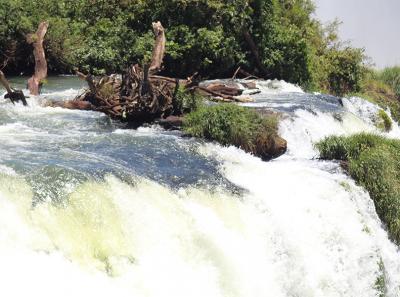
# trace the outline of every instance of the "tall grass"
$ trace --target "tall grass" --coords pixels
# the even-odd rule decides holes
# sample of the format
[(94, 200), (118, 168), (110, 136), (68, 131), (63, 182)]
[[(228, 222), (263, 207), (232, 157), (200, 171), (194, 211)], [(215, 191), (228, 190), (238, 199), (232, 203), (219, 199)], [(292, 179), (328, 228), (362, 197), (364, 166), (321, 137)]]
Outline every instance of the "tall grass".
[(369, 193), (375, 204), (376, 210), (382, 221), (386, 224), (390, 237), (398, 244), (400, 244), (400, 141), (370, 134), (360, 134), (348, 137), (341, 137), (335, 136), (327, 138), (315, 145), (319, 150), (322, 159), (348, 161), (348, 173), (355, 179), (357, 183), (365, 188)]
[(391, 87), (397, 96), (400, 97), (400, 66), (395, 66), (397, 67), (390, 67), (386, 68), (379, 73), (379, 79)]

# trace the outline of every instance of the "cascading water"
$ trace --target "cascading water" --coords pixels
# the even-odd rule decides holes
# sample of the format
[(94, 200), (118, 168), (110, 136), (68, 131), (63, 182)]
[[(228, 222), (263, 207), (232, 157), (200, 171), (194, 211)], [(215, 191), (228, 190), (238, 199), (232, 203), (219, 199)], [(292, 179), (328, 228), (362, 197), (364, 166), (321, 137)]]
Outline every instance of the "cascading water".
[[(14, 106), (5, 100), (0, 101), (0, 264), (1, 294), (5, 296), (297, 296), (400, 296), (400, 254), (397, 247), (390, 242), (368, 195), (344, 174), (337, 163), (319, 161), (313, 143), (328, 135), (368, 131), (380, 133), (372, 124), (379, 108), (358, 98), (343, 99), (341, 104), (336, 97), (306, 94), (297, 87), (277, 81), (259, 83), (263, 91), (250, 106), (272, 108), (285, 114), (280, 127), (282, 136), (288, 140), (289, 149), (287, 154), (271, 162), (264, 162), (233, 147), (225, 148), (193, 139), (180, 138), (179, 133), (166, 132), (156, 127), (125, 130), (98, 113), (40, 107), (40, 102), (49, 98), (62, 100), (74, 97), (82, 87), (74, 77), (61, 77), (50, 80), (44, 95), (28, 99), (30, 107)], [(389, 136), (400, 137), (399, 127), (395, 125)]]

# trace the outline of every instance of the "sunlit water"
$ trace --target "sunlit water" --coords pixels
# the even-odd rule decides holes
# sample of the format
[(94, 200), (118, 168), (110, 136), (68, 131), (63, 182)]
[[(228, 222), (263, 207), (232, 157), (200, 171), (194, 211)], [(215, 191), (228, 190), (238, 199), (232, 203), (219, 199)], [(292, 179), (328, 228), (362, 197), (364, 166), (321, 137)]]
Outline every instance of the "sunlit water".
[[(183, 137), (177, 132), (166, 132), (157, 127), (128, 130), (99, 113), (40, 107), (46, 99), (66, 100), (80, 93), (83, 84), (73, 77), (50, 78), (41, 96), (28, 98), (29, 108), (0, 99), (0, 262), (1, 296), (230, 296), (285, 296), (289, 297), (378, 296), (381, 292), (376, 280), (384, 280), (386, 296), (400, 296), (400, 254), (396, 246), (390, 242), (367, 193), (346, 176), (337, 163), (319, 161), (313, 143), (328, 135), (347, 135), (362, 131), (380, 133), (373, 124), (379, 108), (358, 98), (341, 99), (329, 96), (307, 94), (295, 86), (277, 81), (258, 83), (263, 91), (250, 106), (261, 108), (271, 108), (284, 114), (280, 127), (281, 134), (289, 143), (288, 153), (277, 160), (266, 163), (233, 147), (224, 148), (214, 144)], [(397, 124), (389, 136), (400, 137)], [(24, 80), (18, 79), (13, 81), (22, 89)]]

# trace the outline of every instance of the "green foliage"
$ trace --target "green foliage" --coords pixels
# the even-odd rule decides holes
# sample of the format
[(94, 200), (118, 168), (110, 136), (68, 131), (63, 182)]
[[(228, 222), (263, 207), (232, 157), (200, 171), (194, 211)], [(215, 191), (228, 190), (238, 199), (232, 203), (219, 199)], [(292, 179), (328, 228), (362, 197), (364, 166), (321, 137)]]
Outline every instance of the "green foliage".
[[(336, 26), (324, 27), (313, 18), (314, 4), (312, 0), (229, 0), (144, 0), (140, 1), (128, 0), (0, 0), (0, 54), (12, 53), (12, 57), (6, 70), (16, 73), (31, 71), (34, 64), (31, 47), (25, 41), (25, 34), (35, 32), (39, 21), (48, 20), (50, 25), (45, 44), (50, 70), (54, 72), (68, 72), (75, 66), (95, 74), (121, 72), (128, 64), (147, 61), (151, 55), (153, 40), (150, 23), (160, 20), (166, 29), (167, 41), (164, 74), (176, 77), (187, 77), (198, 71), (202, 77), (231, 77), (235, 69), (239, 66), (261, 77), (282, 79), (308, 88), (325, 89), (339, 94), (348, 91), (357, 91), (362, 61), (362, 56), (359, 50), (346, 48), (342, 49), (337, 41)], [(256, 46), (257, 56), (243, 33), (248, 32)]]
[(348, 47), (342, 50), (330, 49), (327, 53), (327, 76), (328, 88), (331, 93), (338, 96), (342, 96), (350, 92), (357, 92), (361, 90), (361, 85), (365, 70), (362, 63), (364, 58), (362, 50)]
[(194, 92), (188, 92), (185, 88), (181, 87), (179, 87), (174, 95), (174, 111), (176, 115), (182, 115), (196, 110), (202, 107), (203, 106), (204, 98), (200, 95)]
[(320, 152), (322, 159), (332, 159), (348, 161), (348, 167), (349, 173), (359, 184), (367, 189), (375, 204), (377, 212), (382, 221), (387, 225), (388, 231), (392, 239), (398, 244), (400, 244), (400, 141), (369, 134), (359, 134), (348, 137), (328, 137), (316, 145)]
[(275, 115), (263, 116), (250, 109), (231, 104), (221, 104), (223, 105), (204, 106), (186, 116), (184, 123), (184, 131), (193, 136), (203, 138), (210, 140), (216, 141), (223, 145), (233, 145), (261, 157), (269, 155), (266, 150), (277, 136), (278, 126), (278, 120)]

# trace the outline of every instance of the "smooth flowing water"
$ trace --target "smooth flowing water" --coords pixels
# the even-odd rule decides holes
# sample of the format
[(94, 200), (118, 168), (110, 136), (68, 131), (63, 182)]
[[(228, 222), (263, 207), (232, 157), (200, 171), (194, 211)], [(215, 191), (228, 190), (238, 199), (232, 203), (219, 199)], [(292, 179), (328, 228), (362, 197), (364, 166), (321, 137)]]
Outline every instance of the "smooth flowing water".
[[(271, 162), (264, 162), (238, 149), (181, 137), (179, 132), (167, 132), (157, 127), (128, 130), (99, 113), (40, 107), (43, 101), (48, 99), (67, 100), (80, 93), (83, 84), (73, 77), (50, 78), (42, 96), (28, 98), (28, 108), (0, 99), (0, 294), (6, 296), (225, 296), (323, 297), (338, 296), (400, 296), (400, 252), (390, 240), (376, 213), (369, 195), (344, 174), (337, 162), (320, 162), (313, 144), (325, 136), (335, 134), (346, 135), (362, 131), (378, 132), (373, 123), (379, 108), (359, 98), (342, 99), (321, 95), (304, 93), (297, 87), (279, 81), (258, 82), (263, 91), (250, 106), (271, 108), (286, 114), (280, 126), (281, 135), (289, 141), (288, 154)], [(395, 125), (390, 137), (400, 137), (399, 127)], [(23, 79), (18, 79), (13, 81), (23, 87)]]

